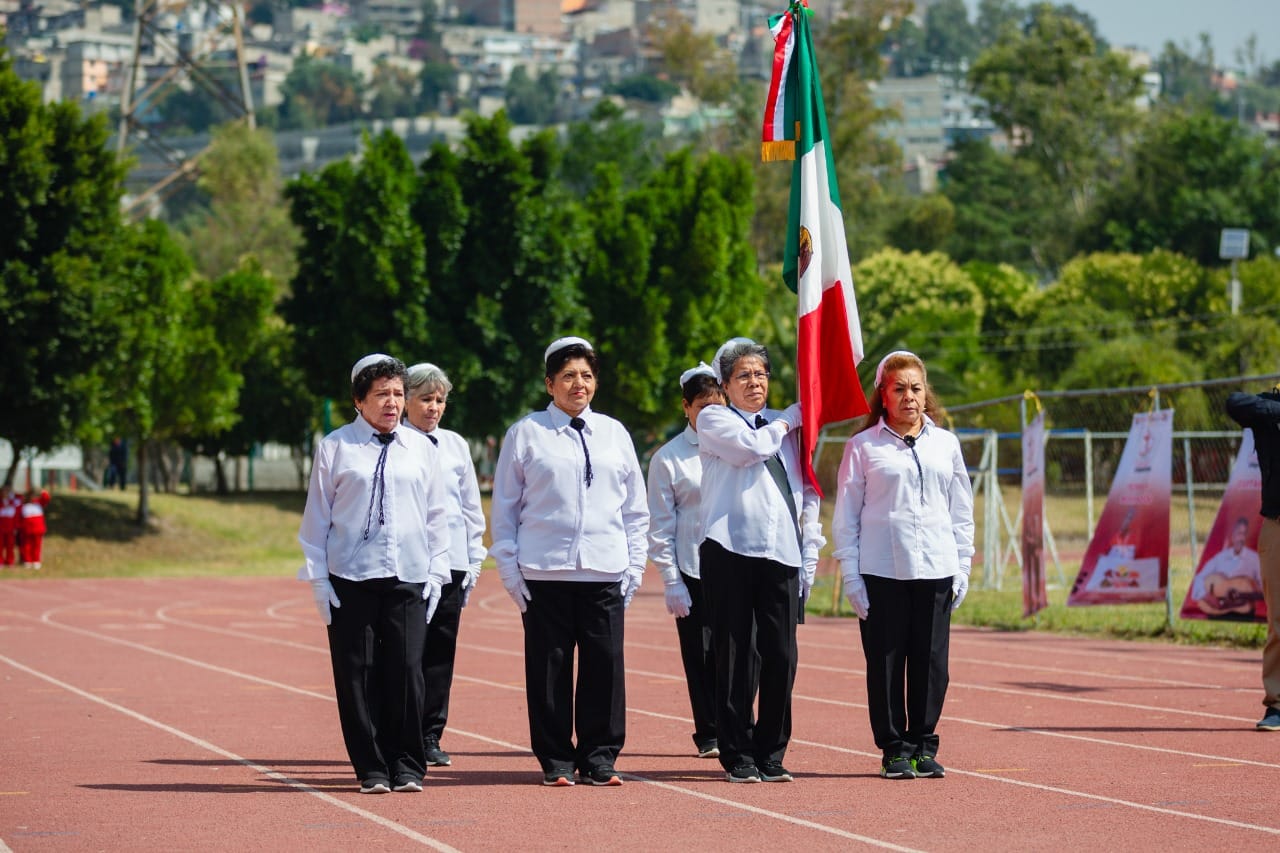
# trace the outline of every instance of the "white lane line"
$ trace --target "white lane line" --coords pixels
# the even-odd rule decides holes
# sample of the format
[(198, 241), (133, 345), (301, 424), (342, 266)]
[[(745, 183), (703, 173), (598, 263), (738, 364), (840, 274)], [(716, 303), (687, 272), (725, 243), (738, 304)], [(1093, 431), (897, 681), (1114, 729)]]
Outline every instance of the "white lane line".
[[(1189, 812), (1181, 811), (1069, 789), (1022, 781), (975, 771), (957, 770), (948, 771), (960, 775), (1050, 792), (1065, 796), (1076, 797), (1222, 825), (1280, 835), (1280, 829)], [(1271, 764), (1178, 750), (1148, 747), (1103, 739), (1072, 735), (1071, 739), (1117, 747), (1124, 746), (1195, 758), (1207, 758), (1219, 761), (1227, 760), (1272, 768), (1280, 768), (1280, 764)], [(269, 680), (184, 658), (146, 646), (101, 635), (105, 639), (166, 657), (170, 657), (233, 676), (264, 684), (274, 684)], [(846, 754), (879, 758), (879, 754), (841, 747), (831, 744), (793, 738), (791, 742)], [(1053, 735), (1057, 733), (1022, 727), (949, 717), (955, 721), (993, 729), (1015, 729), (1029, 733)], [(524, 691), (522, 687), (455, 674), (455, 679), (502, 689)], [(685, 718), (669, 715), (628, 706), (627, 711), (641, 715), (690, 722)], [(866, 707), (858, 704), (817, 697), (797, 697), (805, 700), (842, 707)], [(676, 681), (683, 680), (681, 676), (640, 670), (627, 670), (636, 674)], [(283, 685), (279, 685), (284, 689), (334, 702), (332, 697)], [(92, 632), (48, 620), (49, 625), (93, 636), (98, 636)], [(495, 742), (478, 734), (450, 727), (452, 732), (487, 742)], [(699, 792), (676, 787), (672, 789), (694, 796), (702, 796)], [(272, 638), (247, 636), (262, 642), (286, 642)], [(191, 628), (208, 628), (193, 622)], [(528, 751), (528, 746), (520, 746), (521, 751)], [(225, 629), (210, 629), (221, 633)], [(736, 804), (737, 807), (748, 808), (743, 804)]]
[[(370, 814), (292, 779), (164, 724), (28, 668), (0, 654), (0, 660), (79, 695), (107, 706), (229, 758), (286, 783), (361, 815)], [(666, 790), (718, 803), (727, 807), (767, 816), (780, 821), (890, 850), (912, 850), (886, 841), (863, 836), (798, 818), (656, 781), (638, 775), (624, 774), (637, 781), (658, 785)], [(273, 685), (295, 693), (334, 702), (334, 698), (225, 668), (104, 635), (103, 639), (230, 676), (243, 678), (258, 684)], [(528, 753), (531, 747), (502, 741), (450, 726), (450, 733)], [(404, 829), (404, 834), (442, 850), (454, 850), (448, 846)], [(47, 625), (94, 637), (94, 632), (45, 619)], [(512, 687), (470, 678), (463, 679), (455, 675), (455, 679), (471, 681), (523, 692), (523, 686)], [(667, 716), (628, 707), (632, 713)]]
[(381, 827), (443, 853), (459, 853), (456, 849), (438, 840), (414, 831), (393, 821), (358, 807), (205, 740), (116, 703), (111, 702), (40, 671), (36, 670), (1, 654), (0, 660), (13, 668), (58, 687), (83, 699), (93, 702), (180, 739), (209, 752), (232, 761), (320, 800), (354, 814)]

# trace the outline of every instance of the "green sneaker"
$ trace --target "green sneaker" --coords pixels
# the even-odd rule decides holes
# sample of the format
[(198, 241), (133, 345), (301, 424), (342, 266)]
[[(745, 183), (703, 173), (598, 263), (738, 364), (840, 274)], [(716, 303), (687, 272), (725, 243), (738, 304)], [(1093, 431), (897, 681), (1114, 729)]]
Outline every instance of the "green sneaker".
[(945, 771), (942, 765), (936, 761), (934, 756), (921, 754), (912, 759), (912, 765), (917, 776), (923, 778), (943, 778), (945, 775)]
[(891, 758), (885, 758), (882, 762), (880, 776), (889, 779), (916, 779), (916, 772), (911, 758), (904, 756), (898, 756)]

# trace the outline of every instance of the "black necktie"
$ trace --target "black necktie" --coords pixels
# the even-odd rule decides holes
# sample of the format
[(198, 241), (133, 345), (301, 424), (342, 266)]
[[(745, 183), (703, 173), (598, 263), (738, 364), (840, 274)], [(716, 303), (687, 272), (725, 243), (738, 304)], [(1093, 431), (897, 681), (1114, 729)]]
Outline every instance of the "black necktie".
[(426, 437), (431, 441), (433, 445), (438, 446), (439, 442), (438, 438), (431, 434), (426, 434)]
[(380, 526), (385, 524), (384, 500), (385, 496), (385, 465), (389, 447), (395, 436), (394, 431), (387, 433), (375, 433), (375, 437), (382, 446), (373, 474), (373, 484), (363, 537), (366, 541), (369, 535), (372, 523), (373, 506), (376, 498), (378, 505), (378, 519)]
[[(765, 465), (781, 494), (787, 507), (796, 530), (798, 542), (802, 542), (794, 497), (789, 484), (785, 467), (778, 453), (765, 460)], [(761, 414), (756, 414), (754, 424), (757, 430), (769, 423)]]
[(585, 484), (589, 488), (593, 480), (593, 476), (590, 458), (585, 439), (584, 429), (586, 424), (584, 420), (580, 417), (573, 417), (570, 421), (570, 426), (578, 432), (584, 450), (585, 466)]
[(911, 452), (913, 456), (918, 472), (920, 478), (921, 498), (921, 503), (925, 504), (925, 494), (922, 465), (915, 447), (918, 436), (914, 435), (899, 435), (891, 429), (887, 429), (891, 434), (900, 439)]

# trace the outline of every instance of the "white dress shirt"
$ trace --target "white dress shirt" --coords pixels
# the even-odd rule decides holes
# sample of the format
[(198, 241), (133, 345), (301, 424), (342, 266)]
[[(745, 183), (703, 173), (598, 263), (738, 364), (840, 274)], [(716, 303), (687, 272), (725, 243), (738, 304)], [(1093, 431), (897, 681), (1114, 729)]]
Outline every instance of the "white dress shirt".
[(674, 583), (681, 573), (695, 579), (700, 578), (698, 550), (700, 539), (700, 492), (702, 473), (698, 434), (691, 426), (686, 426), (682, 433), (663, 445), (651, 458), (648, 473), (649, 539), (649, 559), (661, 573), (666, 583)]
[(1217, 574), (1227, 579), (1238, 578), (1246, 578), (1252, 581), (1258, 590), (1262, 590), (1262, 581), (1259, 554), (1246, 546), (1238, 553), (1229, 545), (1212, 557), (1195, 577), (1191, 597), (1198, 601), (1206, 596), (1206, 580), (1212, 575)]
[[(440, 465), (444, 481), (444, 499), (450, 533), (448, 560), (451, 570), (478, 573), (487, 553), (482, 541), (486, 525), (476, 473), (469, 446), (465, 438), (453, 431), (438, 427), (433, 431), (423, 434), (438, 441)], [(403, 426), (417, 430), (407, 420)]]
[[(754, 428), (755, 413), (740, 412), (732, 406), (710, 405), (701, 410), (698, 416), (699, 447), (702, 466), (701, 517), (699, 541), (710, 538), (734, 554), (770, 559), (788, 566), (801, 567), (811, 585), (821, 547), (825, 544), (819, 517), (819, 501), (816, 491), (803, 480), (798, 430), (788, 432), (787, 425), (777, 419), (782, 412), (766, 408), (759, 413), (770, 423), (759, 429)], [(781, 456), (799, 518), (794, 518), (764, 461), (776, 454)], [(802, 543), (797, 541), (796, 524), (800, 525)]]
[(890, 431), (883, 420), (849, 439), (840, 466), (833, 521), (834, 557), (840, 561), (843, 574), (859, 573), (900, 580), (935, 579), (970, 573), (974, 534), (972, 487), (957, 436), (936, 426), (928, 416), (914, 446), (919, 468), (910, 447)]
[(379, 522), (379, 501), (374, 494), (374, 472), (383, 445), (375, 438), (376, 429), (360, 416), (321, 439), (315, 454), (308, 493), (299, 534), (306, 562), (298, 572), (299, 579), (310, 580), (332, 575), (355, 581), (394, 577), (410, 582), (424, 582), (432, 575), (443, 584), (452, 580), (447, 556), (450, 540), (439, 452), (422, 433), (401, 426), (388, 448), (384, 471), (385, 489), (381, 502), (384, 523)]
[(645, 566), (648, 517), (644, 479), (629, 433), (619, 421), (586, 408), (580, 416), (586, 423), (583, 433), (594, 473), (591, 487), (586, 487), (583, 442), (570, 424), (571, 417), (552, 403), (543, 411), (531, 413), (510, 426), (504, 439), (495, 471), (491, 505), (492, 555), (504, 580), (519, 574), (530, 580), (614, 581), (629, 570), (638, 575)]

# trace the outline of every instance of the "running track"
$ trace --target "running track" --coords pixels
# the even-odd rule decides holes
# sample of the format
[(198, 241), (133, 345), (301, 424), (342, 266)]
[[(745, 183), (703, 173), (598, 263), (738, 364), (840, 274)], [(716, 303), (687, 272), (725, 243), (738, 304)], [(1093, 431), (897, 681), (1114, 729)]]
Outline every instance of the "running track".
[(544, 788), (528, 746), (518, 615), (492, 573), (486, 572), (464, 618), (446, 749), (455, 757), (451, 768), (432, 768), (423, 794), (359, 795), (341, 744), (324, 635), (304, 584), (286, 579), (178, 580), (11, 580), (0, 586), (0, 851), (273, 849), (600, 850), (1059, 850), (1280, 849), (1280, 737), (1252, 730), (1260, 713), (1259, 653), (956, 628), (953, 634), (952, 683), (940, 731), (946, 780), (882, 781), (866, 718), (862, 660), (854, 621), (813, 618), (800, 628), (801, 657), (794, 702), (794, 738), (786, 762), (798, 779), (792, 784), (729, 785), (716, 762), (695, 758), (674, 629), (652, 577), (627, 613), (628, 741), (618, 765), (627, 782), (620, 788)]

